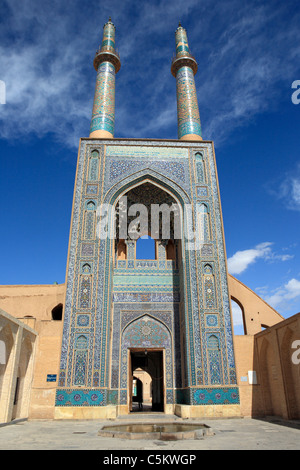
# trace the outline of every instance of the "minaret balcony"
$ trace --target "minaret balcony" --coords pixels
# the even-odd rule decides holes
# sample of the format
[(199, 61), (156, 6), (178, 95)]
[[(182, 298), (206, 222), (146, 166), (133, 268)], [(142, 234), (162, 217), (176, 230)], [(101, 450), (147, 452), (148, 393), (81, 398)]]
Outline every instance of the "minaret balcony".
[(174, 77), (176, 77), (176, 74), (179, 68), (186, 66), (186, 67), (190, 67), (193, 71), (194, 75), (196, 74), (198, 67), (198, 65), (195, 58), (189, 53), (185, 51), (184, 51), (182, 56), (176, 55), (172, 60), (171, 68), (171, 72)]
[(94, 60), (94, 66), (97, 72), (100, 63), (107, 61), (113, 64), (115, 68), (115, 70), (116, 74), (120, 69), (121, 66), (120, 57), (119, 53), (113, 47), (109, 46), (105, 46), (101, 48), (99, 48), (96, 52), (96, 54)]

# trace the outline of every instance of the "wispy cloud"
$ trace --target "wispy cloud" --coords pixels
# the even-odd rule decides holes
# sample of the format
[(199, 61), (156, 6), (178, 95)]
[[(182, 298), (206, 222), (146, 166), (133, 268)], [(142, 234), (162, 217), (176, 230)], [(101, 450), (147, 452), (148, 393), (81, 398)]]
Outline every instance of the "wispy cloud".
[[(289, 24), (281, 28), (282, 18), (287, 16), (287, 5), (277, 2), (277, 8), (269, 3), (257, 6), (257, 2), (252, 0), (245, 5), (237, 0), (225, 0), (217, 5), (210, 0), (147, 1), (143, 2), (114, 0), (107, 2), (92, 0), (83, 8), (79, 0), (71, 2), (45, 1), (41, 9), (39, 0), (3, 1), (4, 10), (0, 33), (0, 79), (6, 83), (7, 104), (0, 109), (0, 137), (8, 139), (33, 135), (43, 136), (49, 133), (64, 145), (77, 147), (79, 137), (88, 135), (95, 82), (95, 72), (92, 67), (93, 55), (101, 40), (103, 23), (111, 16), (117, 28), (116, 44), (120, 51), (122, 66), (116, 82), (116, 136), (177, 138), (176, 85), (170, 71), (171, 60), (175, 50), (174, 32), (180, 19), (187, 29), (190, 46), (200, 66), (196, 79), (204, 139), (214, 139), (218, 146), (230, 136), (231, 132), (265, 110), (271, 109), (275, 102), (280, 103), (283, 87), (290, 86), (300, 54), (299, 12), (289, 16)], [(295, 181), (293, 192), (295, 199), (299, 198), (299, 189)]]
[(273, 242), (264, 242), (255, 246), (254, 248), (238, 251), (232, 256), (228, 260), (228, 271), (232, 274), (240, 274), (244, 272), (249, 266), (253, 264), (260, 259), (267, 261), (286, 261), (292, 259), (294, 255), (286, 254), (281, 254), (275, 253), (272, 249)]
[[(11, 2), (7, 16), (7, 23), (5, 27), (11, 31), (11, 42), (0, 47), (0, 62), (1, 78), (6, 84), (6, 105), (1, 107), (1, 120), (0, 137), (10, 139), (33, 135), (41, 137), (48, 133), (54, 135), (56, 139), (70, 146), (78, 145), (78, 135), (85, 135), (88, 122), (91, 112), (91, 93), (84, 88), (86, 83), (82, 78), (82, 60), (87, 62), (87, 38), (73, 35), (70, 42), (68, 38), (72, 15), (67, 22), (64, 16), (54, 17), (47, 2), (41, 10), (34, 2), (25, 1), (18, 5), (18, 11), (16, 7), (16, 2)], [(52, 8), (58, 7), (55, 1)]]
[[(297, 13), (288, 26), (288, 31), (284, 28), (276, 28), (275, 24), (279, 24), (283, 13), (282, 5), (277, 8), (270, 4), (265, 3), (255, 8), (248, 9), (248, 4), (242, 5), (240, 1), (238, 7), (239, 15), (233, 13), (230, 21), (216, 42), (205, 68), (205, 81), (201, 80), (198, 92), (199, 100), (203, 109), (208, 117), (208, 121), (203, 124), (205, 134), (214, 140), (217, 146), (227, 140), (233, 130), (240, 127), (245, 126), (260, 114), (278, 107), (297, 71), (295, 57), (299, 57), (300, 52), (299, 41), (299, 30), (296, 19)], [(212, 102), (213, 116), (209, 113)]]
[(292, 277), (288, 282), (274, 290), (271, 294), (265, 297), (265, 299), (272, 307), (286, 311), (291, 310), (293, 308), (297, 308), (300, 312), (300, 307), (299, 303), (300, 297), (300, 281)]
[(289, 210), (300, 211), (300, 162), (292, 171), (289, 171), (277, 178), (265, 184), (266, 191), (285, 206), (285, 208)]
[[(117, 27), (116, 45), (121, 54), (122, 67), (116, 83), (116, 134), (129, 137), (150, 137), (149, 133), (163, 132), (170, 124), (176, 129), (177, 120), (176, 107), (175, 80), (170, 73), (171, 51), (175, 50), (174, 31), (182, 14), (187, 15), (198, 1), (185, 0), (184, 4), (171, 2), (165, 5), (161, 2), (124, 2), (112, 0), (107, 4), (103, 2), (99, 11), (99, 1), (91, 0), (83, 13), (81, 2), (74, 0), (70, 9), (57, 0), (43, 3), (42, 9), (38, 0), (25, 0), (20, 3), (13, 0), (5, 3), (6, 15), (0, 34), (3, 40), (0, 49), (0, 79), (5, 82), (7, 93), (6, 99), (7, 105), (0, 108), (0, 137), (5, 139), (20, 138), (32, 135), (42, 137), (49, 133), (64, 145), (77, 147), (79, 137), (88, 135), (96, 77), (92, 64), (94, 52), (102, 40), (102, 27), (110, 15)], [(170, 41), (165, 41), (166, 23), (171, 32)], [(168, 85), (173, 81), (173, 88)]]

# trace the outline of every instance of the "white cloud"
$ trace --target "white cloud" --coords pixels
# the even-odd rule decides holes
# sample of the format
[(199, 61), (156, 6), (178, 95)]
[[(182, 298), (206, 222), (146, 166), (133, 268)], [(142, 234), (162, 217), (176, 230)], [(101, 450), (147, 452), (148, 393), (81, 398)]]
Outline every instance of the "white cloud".
[[(6, 83), (6, 105), (1, 107), (0, 112), (1, 125), (0, 134), (2, 138), (10, 139), (16, 136), (20, 138), (32, 134), (42, 137), (48, 133), (52, 133), (58, 140), (72, 146), (78, 146), (78, 136), (87, 134), (91, 112), (91, 106), (89, 92), (85, 88), (85, 82), (82, 78), (82, 60), (86, 60), (87, 39), (72, 35), (72, 42), (68, 41), (68, 22), (61, 17), (54, 17), (47, 9), (47, 4), (43, 13), (34, 13), (40, 8), (34, 9), (34, 2), (25, 2), (27, 8), (18, 12), (14, 4), (11, 8), (11, 14), (8, 18), (6, 27), (9, 27), (15, 36), (11, 43), (0, 46), (0, 59), (1, 79)], [(24, 39), (26, 27), (29, 35), (31, 28), (36, 31), (30, 38)], [(19, 21), (22, 13), (24, 24)]]
[[(88, 135), (95, 82), (95, 72), (92, 67), (93, 53), (101, 41), (103, 24), (110, 14), (117, 28), (116, 46), (120, 49), (122, 65), (116, 84), (116, 136), (137, 137), (177, 137), (176, 93), (175, 80), (170, 71), (170, 62), (175, 50), (174, 32), (180, 19), (186, 28), (191, 49), (199, 63), (199, 71), (196, 77), (200, 111), (204, 111), (203, 138), (213, 139), (219, 144), (228, 137), (234, 128), (245, 124), (254, 116), (280, 102), (274, 99), (274, 95), (282, 93), (283, 85), (293, 73), (299, 53), (299, 15), (295, 11), (287, 29), (275, 27), (287, 13), (284, 4), (274, 10), (270, 4), (243, 6), (239, 0), (227, 0), (213, 7), (210, 0), (190, 0), (142, 2), (137, 9), (134, 3), (112, 0), (107, 4), (90, 0), (82, 11), (82, 5), (78, 0), (74, 0), (71, 10), (64, 1), (43, 2), (43, 9), (37, 0), (10, 1), (4, 3), (9, 11), (0, 29), (0, 79), (6, 82), (7, 104), (0, 109), (0, 137), (10, 139), (17, 135), (21, 138), (32, 133), (42, 136), (49, 132), (64, 144), (78, 146), (79, 137)], [(293, 184), (293, 199), (299, 203), (299, 185), (296, 180)], [(270, 26), (274, 34), (267, 34)], [(206, 14), (199, 15), (200, 10)]]
[(271, 247), (272, 243), (270, 242), (265, 242), (256, 246), (255, 248), (241, 251), (237, 251), (233, 256), (228, 259), (228, 269), (231, 274), (240, 274), (246, 270), (250, 264), (252, 264), (259, 258), (264, 258), (270, 255), (271, 251)]
[(287, 254), (283, 254), (283, 255), (273, 252), (271, 246), (274, 244), (271, 242), (264, 242), (253, 247), (255, 248), (239, 251), (238, 251), (232, 256), (228, 260), (228, 271), (232, 274), (240, 274), (244, 272), (251, 264), (255, 263), (258, 259), (262, 259), (270, 261), (274, 261), (277, 260), (282, 261), (286, 261), (292, 259), (294, 255)]
[[(278, 309), (279, 308), (286, 310), (290, 310), (295, 304), (294, 301), (298, 301), (300, 298), (300, 281), (294, 278), (292, 278), (285, 284), (274, 290), (272, 294), (266, 297), (266, 301), (274, 308)], [(298, 310), (300, 311), (300, 306), (298, 306)]]

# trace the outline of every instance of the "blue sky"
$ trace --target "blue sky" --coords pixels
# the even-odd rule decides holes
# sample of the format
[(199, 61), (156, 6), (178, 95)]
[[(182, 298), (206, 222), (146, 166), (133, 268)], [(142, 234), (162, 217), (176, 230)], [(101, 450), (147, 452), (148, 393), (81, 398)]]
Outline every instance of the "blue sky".
[(47, 284), (64, 283), (74, 181), (79, 137), (88, 137), (96, 75), (93, 65), (94, 53), (101, 41), (103, 25), (110, 15), (116, 27), (116, 44), (121, 56), (121, 69), (116, 78), (116, 110), (115, 137), (177, 139), (176, 82), (169, 69), (175, 51), (175, 33), (179, 20), (187, 30), (190, 48), (198, 63), (198, 72), (195, 78), (204, 139), (214, 140), (220, 185), (229, 271), (265, 299), (286, 318), (300, 311), (299, 223), (300, 211), (300, 106), (292, 102), (292, 83), (300, 78), (300, 4), (298, 0), (276, 1), (237, 0), (129, 1), (124, 0), (56, 1), (24, 0), (2, 0), (0, 4), (0, 78), (6, 87), (6, 104), (0, 104), (0, 175), (1, 217), (0, 284)]

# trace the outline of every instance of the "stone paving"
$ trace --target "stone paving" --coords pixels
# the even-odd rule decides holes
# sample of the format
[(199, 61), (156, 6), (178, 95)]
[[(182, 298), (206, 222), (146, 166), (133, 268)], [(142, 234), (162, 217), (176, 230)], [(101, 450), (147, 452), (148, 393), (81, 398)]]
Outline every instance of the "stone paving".
[[(25, 421), (19, 420), (0, 427), (0, 450), (102, 450), (108, 453), (118, 450), (130, 451), (143, 450), (155, 453), (170, 451), (223, 450), (300, 450), (300, 421), (285, 421), (273, 418), (269, 420), (249, 419), (206, 419), (202, 422), (212, 428), (214, 435), (197, 440), (193, 439), (173, 441), (148, 440), (140, 439), (131, 440), (116, 438), (107, 438), (98, 436), (99, 429), (105, 424), (127, 423), (128, 417), (107, 422), (102, 420), (43, 420)], [(134, 422), (144, 422), (149, 420), (149, 415), (145, 414), (134, 418)], [(166, 418), (166, 421), (186, 422), (193, 423), (193, 420), (183, 420), (175, 416)], [(151, 417), (152, 421), (155, 422), (155, 417)]]

